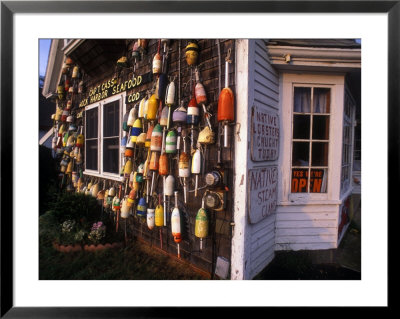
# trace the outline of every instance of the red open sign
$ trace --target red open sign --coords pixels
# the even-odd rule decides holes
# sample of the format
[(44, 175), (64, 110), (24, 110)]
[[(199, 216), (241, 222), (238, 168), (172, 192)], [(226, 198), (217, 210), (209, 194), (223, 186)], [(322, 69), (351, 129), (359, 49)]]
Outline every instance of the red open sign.
[[(308, 176), (309, 172), (308, 169), (301, 169), (295, 168), (297, 169), (292, 169), (292, 173), (291, 192), (293, 193), (304, 192), (308, 192)], [(325, 169), (311, 169), (310, 188), (310, 193), (321, 193), (326, 192), (324, 184), (324, 179)]]

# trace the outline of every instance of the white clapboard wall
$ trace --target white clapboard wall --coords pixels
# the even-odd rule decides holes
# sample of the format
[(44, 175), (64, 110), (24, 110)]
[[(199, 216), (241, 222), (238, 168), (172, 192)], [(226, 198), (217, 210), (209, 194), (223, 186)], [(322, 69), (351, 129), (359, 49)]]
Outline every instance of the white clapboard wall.
[[(260, 39), (249, 40), (249, 105), (249, 130), (251, 130), (251, 113), (252, 107), (256, 107), (260, 110), (279, 114), (279, 74), (270, 64), (266, 48), (265, 40)], [(274, 257), (275, 245), (275, 233), (276, 213), (273, 213), (254, 224), (248, 224), (247, 232), (248, 232), (247, 248), (249, 252), (248, 274), (251, 279), (270, 263)], [(255, 162), (250, 159), (248, 162), (248, 170), (273, 165), (278, 165), (278, 160), (270, 161)]]

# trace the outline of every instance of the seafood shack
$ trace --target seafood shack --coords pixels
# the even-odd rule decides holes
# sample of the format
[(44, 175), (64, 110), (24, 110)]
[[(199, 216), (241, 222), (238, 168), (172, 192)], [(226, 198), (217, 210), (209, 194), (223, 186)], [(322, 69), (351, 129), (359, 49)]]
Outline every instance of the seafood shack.
[(113, 217), (128, 239), (135, 238), (148, 244), (154, 249), (178, 259), (214, 279), (252, 279), (272, 261), (278, 250), (304, 250), (317, 251), (337, 248), (350, 221), (355, 204), (354, 195), (360, 192), (360, 111), (361, 45), (352, 39), (53, 39), (42, 95), (54, 102), (53, 126), (51, 136), (53, 153), (60, 164), (59, 186), (66, 192), (80, 192), (97, 198), (105, 213)]

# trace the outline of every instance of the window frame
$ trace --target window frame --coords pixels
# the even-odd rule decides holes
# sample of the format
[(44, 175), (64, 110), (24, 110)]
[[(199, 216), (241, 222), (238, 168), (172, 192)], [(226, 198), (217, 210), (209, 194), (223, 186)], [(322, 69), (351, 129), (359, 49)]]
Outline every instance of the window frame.
[(119, 123), (118, 148), (119, 152), (118, 161), (118, 167), (120, 168), (122, 164), (123, 160), (123, 155), (121, 151), (122, 126), (123, 116), (126, 111), (126, 107), (125, 100), (126, 92), (123, 93), (115, 95), (86, 106), (85, 111), (84, 127), (85, 145), (86, 148), (86, 111), (96, 108), (98, 108), (98, 159), (97, 157), (98, 165), (98, 170), (92, 170), (86, 168), (86, 156), (85, 159), (85, 163), (84, 170), (83, 174), (91, 176), (105, 178), (117, 181), (123, 181), (123, 177), (120, 176), (120, 172), (114, 173), (104, 172), (103, 165), (103, 155), (104, 129), (104, 105), (117, 101), (119, 101)]
[[(281, 186), (278, 190), (278, 201), (281, 206), (292, 205), (321, 204), (340, 204), (340, 181), (342, 149), (342, 142), (343, 104), (344, 98), (345, 78), (344, 74), (282, 72), (280, 79), (280, 97), (279, 106), (282, 111), (281, 122), (282, 131), (289, 132), (286, 134), (281, 134), (280, 141), (281, 145), (279, 158), (281, 166), (280, 174)], [(326, 193), (291, 193), (292, 167), (292, 138), (294, 103), (293, 93), (295, 86), (300, 87), (314, 86), (315, 87), (326, 87), (331, 89), (331, 96), (329, 128), (329, 135), (327, 185)]]
[[(307, 187), (307, 191), (300, 194), (323, 194), (328, 193), (329, 179), (326, 186), (326, 191), (319, 193), (311, 192), (311, 171), (314, 169), (324, 169), (326, 172), (326, 178), (329, 178), (329, 149), (331, 141), (331, 120), (332, 102), (329, 106), (330, 109), (328, 113), (317, 113), (313, 109), (313, 105), (314, 89), (319, 88), (325, 88), (330, 89), (330, 93), (332, 96), (332, 86), (323, 84), (304, 84), (294, 83), (292, 87), (292, 98), (291, 135), (290, 169), (290, 189), (292, 184), (293, 169), (303, 169), (308, 171)], [(300, 112), (294, 111), (294, 94), (295, 88), (310, 88), (310, 112)], [(294, 115), (306, 115), (310, 117), (309, 138), (293, 138), (294, 122)], [(329, 130), (328, 139), (319, 139), (313, 138), (313, 121), (315, 114), (318, 116), (329, 116)], [(294, 142), (303, 142), (309, 144), (308, 156), (308, 165), (303, 166), (293, 165), (293, 148)], [(312, 165), (312, 149), (313, 143), (328, 143), (328, 160), (326, 165)], [(299, 194), (300, 192), (293, 193), (290, 191), (291, 194)]]
[[(346, 89), (344, 99), (343, 121), (342, 154), (340, 188), (340, 193), (342, 197), (352, 190), (353, 170), (354, 155), (355, 123), (355, 116), (356, 104), (353, 98), (348, 89)], [(349, 130), (349, 143), (345, 144), (345, 138), (344, 134), (345, 128), (345, 122), (347, 122)], [(349, 148), (349, 152), (347, 154), (347, 158), (350, 160), (346, 163), (344, 163), (344, 150), (346, 146)], [(343, 177), (345, 166), (348, 170), (348, 178), (344, 180)], [(350, 117), (347, 116), (345, 108), (347, 103), (348, 103), (350, 110)]]

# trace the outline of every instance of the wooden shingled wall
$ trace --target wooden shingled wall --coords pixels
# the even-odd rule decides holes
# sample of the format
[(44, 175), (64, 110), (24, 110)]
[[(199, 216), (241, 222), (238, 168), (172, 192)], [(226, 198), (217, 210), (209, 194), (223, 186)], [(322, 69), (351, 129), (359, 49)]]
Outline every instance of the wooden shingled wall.
[[(178, 165), (176, 156), (170, 159), (175, 179), (175, 188), (179, 193), (179, 206), (182, 222), (182, 240), (180, 244), (181, 258), (213, 276), (217, 257), (221, 256), (230, 260), (231, 252), (231, 231), (233, 195), (233, 160), (234, 126), (230, 126), (230, 148), (222, 149), (222, 165), (227, 175), (226, 196), (226, 209), (218, 212), (207, 210), (209, 221), (209, 235), (203, 242), (203, 250), (199, 252), (199, 239), (194, 236), (196, 214), (201, 206), (205, 183), (204, 176), (199, 175), (199, 192), (195, 199), (194, 194), (194, 177), (188, 178), (189, 188), (188, 204), (183, 203), (183, 189), (178, 176)], [(200, 80), (205, 88), (208, 101), (208, 110), (212, 114), (211, 121), (217, 139), (223, 132), (222, 125), (218, 131), (217, 113), (219, 93), (219, 76), (222, 89), (225, 82), (225, 59), (230, 49), (230, 65), (229, 86), (236, 96), (235, 85), (235, 40), (220, 39), (219, 43), (220, 47), (220, 64), (221, 73), (219, 73), (218, 56), (218, 47), (215, 39), (196, 39), (199, 46), (199, 55), (198, 66), (200, 73)], [(162, 243), (160, 241), (160, 228), (148, 229), (145, 219), (140, 219), (134, 215), (126, 220), (120, 220), (122, 230), (127, 225), (129, 238), (140, 238), (155, 247), (176, 256), (177, 248), (171, 233), (170, 218), (171, 211), (174, 205), (174, 198), (170, 197), (169, 202), (170, 209), (167, 215), (167, 227), (161, 227)], [(178, 87), (179, 51), (179, 42), (181, 47), (180, 78), (180, 87), (181, 97), (186, 108), (191, 97), (195, 78), (194, 68), (187, 65), (185, 57), (185, 48), (188, 43), (188, 39), (171, 39), (169, 49), (167, 63), (167, 73), (170, 79), (174, 78), (176, 84)], [(131, 52), (134, 40), (126, 40), (126, 52), (130, 64), (129, 68), (113, 68), (99, 76), (95, 78), (88, 78), (86, 83), (87, 87), (94, 86), (117, 75), (120, 82), (131, 79), (133, 75), (133, 60)], [(141, 75), (151, 72), (153, 59), (158, 47), (158, 40), (152, 38), (148, 43), (147, 51), (136, 65), (135, 74)], [(207, 147), (204, 174), (217, 166), (217, 143)], [(127, 96), (133, 93), (140, 92), (142, 97), (153, 88), (157, 77), (153, 77), (153, 81), (126, 92)], [(154, 193), (162, 194), (163, 188), (162, 177), (158, 177)], [(201, 130), (207, 124), (201, 108), (200, 113), (200, 126), (197, 132)], [(147, 151), (143, 150), (134, 168), (146, 157)], [(127, 105), (127, 112), (140, 100)], [(154, 194), (153, 209), (157, 204), (157, 195)], [(187, 138), (187, 150), (190, 150), (190, 140)], [(189, 127), (187, 127), (187, 136), (191, 135)], [(163, 46), (159, 51), (163, 52)], [(221, 137), (221, 149), (223, 142)], [(172, 130), (174, 127), (171, 120)], [(177, 102), (173, 109), (179, 104)]]

